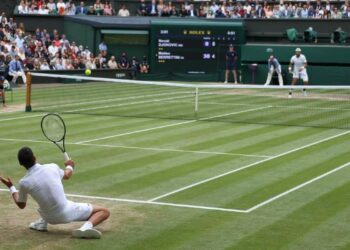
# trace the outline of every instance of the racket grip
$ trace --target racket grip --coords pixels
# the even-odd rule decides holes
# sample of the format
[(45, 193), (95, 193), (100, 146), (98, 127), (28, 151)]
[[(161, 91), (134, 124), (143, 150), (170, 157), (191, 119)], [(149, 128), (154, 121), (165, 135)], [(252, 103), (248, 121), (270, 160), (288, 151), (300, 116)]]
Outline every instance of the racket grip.
[(70, 160), (70, 158), (68, 154), (66, 153), (68, 152), (64, 152), (63, 155), (64, 155), (64, 159), (65, 161)]

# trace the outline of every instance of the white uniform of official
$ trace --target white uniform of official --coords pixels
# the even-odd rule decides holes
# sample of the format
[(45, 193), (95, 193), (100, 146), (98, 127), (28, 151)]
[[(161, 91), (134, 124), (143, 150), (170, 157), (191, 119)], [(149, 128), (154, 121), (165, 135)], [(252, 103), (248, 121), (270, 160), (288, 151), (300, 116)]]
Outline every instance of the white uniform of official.
[(30, 168), (25, 176), (19, 181), (19, 202), (27, 202), (27, 197), (29, 193), (32, 197), (39, 205), (38, 211), (45, 221), (51, 224), (62, 224), (77, 221), (87, 221), (92, 213), (92, 205), (85, 203), (77, 203), (67, 200), (64, 191), (62, 180), (65, 172), (55, 164), (46, 164), (44, 165), (36, 164)]
[(302, 54), (301, 53), (299, 57), (298, 57), (295, 55), (292, 57), (290, 62), (294, 65), (293, 70), (293, 78), (301, 79), (305, 82), (308, 82), (308, 77), (306, 69), (304, 66), (307, 62), (306, 57)]

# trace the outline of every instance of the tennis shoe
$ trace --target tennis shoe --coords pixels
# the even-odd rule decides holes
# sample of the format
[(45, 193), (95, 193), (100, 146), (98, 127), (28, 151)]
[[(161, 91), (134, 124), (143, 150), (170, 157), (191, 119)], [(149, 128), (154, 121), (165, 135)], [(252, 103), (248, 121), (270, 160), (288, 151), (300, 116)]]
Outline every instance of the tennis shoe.
[(236, 82), (235, 80), (234, 84), (238, 84), (237, 80)]
[(228, 82), (229, 81), (224, 81), (224, 84), (227, 84)]
[(41, 218), (36, 221), (29, 224), (29, 228), (33, 230), (40, 231), (48, 231), (47, 228), (47, 222), (43, 219)]
[(290, 94), (289, 93), (288, 98), (292, 98), (292, 94)]
[(72, 232), (72, 236), (75, 238), (95, 239), (100, 239), (102, 235), (102, 233), (94, 228), (88, 229), (82, 230), (84, 229), (78, 228), (80, 229), (77, 229)]

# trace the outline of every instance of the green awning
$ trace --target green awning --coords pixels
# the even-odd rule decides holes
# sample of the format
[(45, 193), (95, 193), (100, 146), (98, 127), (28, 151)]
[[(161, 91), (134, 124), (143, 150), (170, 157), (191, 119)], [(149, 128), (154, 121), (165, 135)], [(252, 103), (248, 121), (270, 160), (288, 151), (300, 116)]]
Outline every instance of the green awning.
[(124, 30), (108, 29), (102, 29), (101, 32), (101, 34), (107, 34), (124, 35), (148, 35), (149, 33), (149, 31), (147, 30)]

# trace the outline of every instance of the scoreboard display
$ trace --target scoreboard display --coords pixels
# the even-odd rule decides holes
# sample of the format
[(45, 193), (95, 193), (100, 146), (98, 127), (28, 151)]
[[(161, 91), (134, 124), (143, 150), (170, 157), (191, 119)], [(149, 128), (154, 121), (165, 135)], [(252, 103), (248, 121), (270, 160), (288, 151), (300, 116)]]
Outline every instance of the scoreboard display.
[[(225, 66), (225, 54), (228, 49), (229, 44), (239, 45), (245, 41), (242, 23), (228, 22), (211, 22), (198, 20), (190, 22), (187, 20), (182, 20), (182, 22), (169, 21), (165, 22), (160, 21), (151, 24), (151, 38), (152, 68), (158, 72), (203, 73), (201, 74), (216, 72)], [(236, 48), (238, 54), (240, 49)]]

